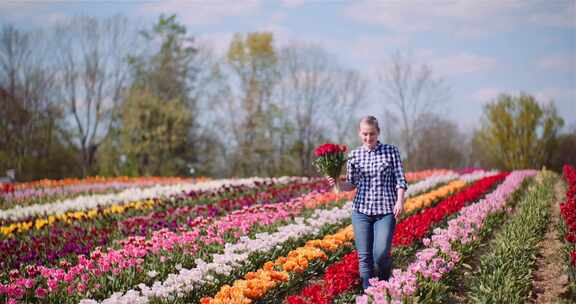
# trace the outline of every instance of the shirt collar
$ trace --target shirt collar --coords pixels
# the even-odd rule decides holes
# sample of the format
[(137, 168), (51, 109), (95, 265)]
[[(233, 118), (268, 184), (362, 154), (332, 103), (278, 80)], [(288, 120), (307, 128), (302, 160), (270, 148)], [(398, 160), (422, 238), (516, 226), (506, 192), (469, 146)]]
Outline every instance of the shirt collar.
[(370, 149), (363, 145), (362, 144), (362, 149), (367, 152), (374, 152), (380, 149), (381, 146), (383, 146), (380, 141), (377, 141), (377, 142), (373, 149)]

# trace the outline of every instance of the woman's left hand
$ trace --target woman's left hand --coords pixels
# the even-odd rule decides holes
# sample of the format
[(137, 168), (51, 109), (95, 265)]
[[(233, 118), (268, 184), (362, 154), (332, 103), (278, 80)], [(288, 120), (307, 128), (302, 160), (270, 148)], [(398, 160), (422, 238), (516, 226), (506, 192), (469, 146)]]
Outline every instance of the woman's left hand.
[(396, 203), (394, 209), (394, 215), (397, 220), (399, 219), (403, 212), (404, 211), (403, 202), (400, 202), (400, 201)]

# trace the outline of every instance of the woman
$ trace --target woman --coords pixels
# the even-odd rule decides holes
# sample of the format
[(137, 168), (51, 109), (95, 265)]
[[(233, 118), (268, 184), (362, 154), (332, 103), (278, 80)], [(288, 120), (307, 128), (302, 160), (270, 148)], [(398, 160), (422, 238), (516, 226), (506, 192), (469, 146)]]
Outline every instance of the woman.
[[(357, 190), (353, 203), (352, 220), (355, 236), (355, 243), (359, 258), (359, 270), (364, 290), (369, 287), (369, 279), (376, 276), (381, 280), (385, 280), (389, 278), (392, 266), (392, 259), (390, 255), (392, 238), (396, 222), (403, 211), (404, 193), (407, 188), (407, 184), (404, 176), (402, 163), (399, 151), (394, 145), (383, 144), (378, 141), (380, 131), (377, 119), (371, 115), (361, 119), (359, 127), (359, 135), (363, 145), (350, 152), (347, 164), (347, 173), (345, 181), (338, 181), (337, 186), (343, 191)], [(334, 186), (335, 180), (328, 177), (330, 184)]]

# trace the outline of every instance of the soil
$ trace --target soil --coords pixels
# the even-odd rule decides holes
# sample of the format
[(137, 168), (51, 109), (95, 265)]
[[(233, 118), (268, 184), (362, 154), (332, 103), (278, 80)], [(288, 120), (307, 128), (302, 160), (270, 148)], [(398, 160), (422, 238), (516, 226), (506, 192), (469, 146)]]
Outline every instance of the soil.
[(560, 179), (555, 186), (555, 200), (551, 207), (550, 219), (544, 239), (538, 244), (539, 252), (536, 263), (537, 267), (533, 274), (533, 290), (530, 303), (555, 303), (562, 293), (567, 291), (569, 280), (563, 268), (565, 262), (562, 255), (563, 243), (556, 228), (560, 220), (560, 203), (564, 200), (566, 191), (563, 183)]

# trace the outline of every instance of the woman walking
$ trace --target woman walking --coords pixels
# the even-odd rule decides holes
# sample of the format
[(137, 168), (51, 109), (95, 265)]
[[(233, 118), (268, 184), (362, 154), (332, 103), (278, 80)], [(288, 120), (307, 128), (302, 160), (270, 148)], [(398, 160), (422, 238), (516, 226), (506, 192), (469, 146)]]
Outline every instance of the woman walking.
[(403, 211), (404, 195), (407, 185), (404, 175), (402, 162), (398, 148), (392, 145), (381, 143), (378, 139), (380, 131), (377, 119), (372, 116), (367, 116), (361, 119), (359, 126), (359, 135), (362, 142), (362, 146), (350, 152), (347, 164), (346, 181), (336, 181), (328, 176), (329, 181), (332, 186), (336, 185), (341, 191), (348, 191), (357, 190), (353, 203), (352, 220), (355, 237), (355, 243), (359, 258), (359, 270), (364, 290), (369, 287), (369, 279), (376, 276), (381, 280), (387, 280), (391, 274), (392, 260), (390, 254), (392, 239), (396, 222)]

